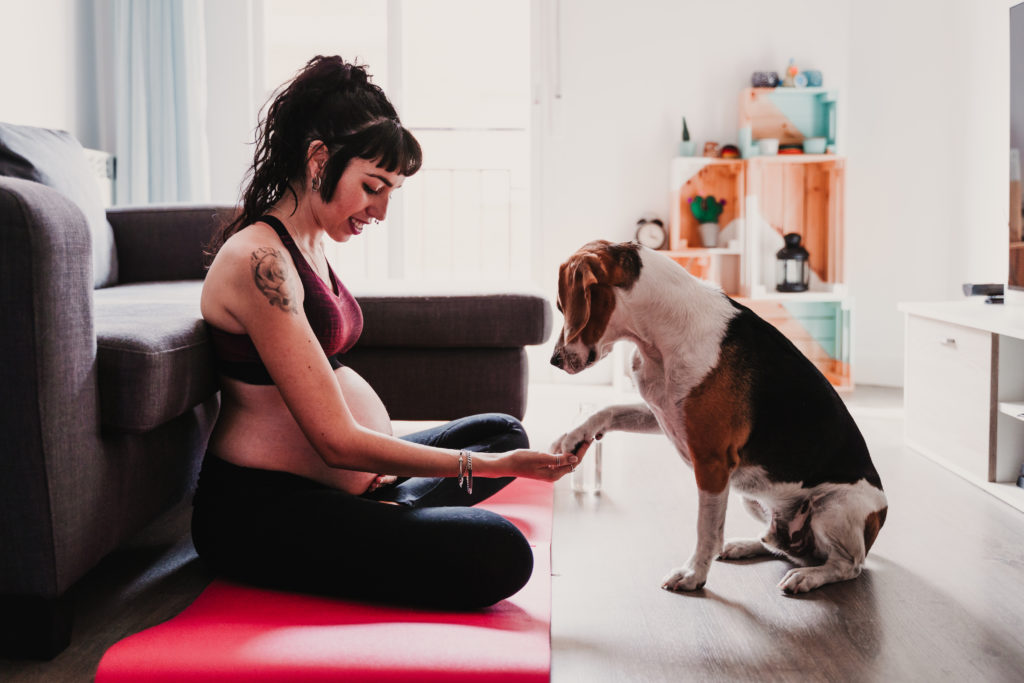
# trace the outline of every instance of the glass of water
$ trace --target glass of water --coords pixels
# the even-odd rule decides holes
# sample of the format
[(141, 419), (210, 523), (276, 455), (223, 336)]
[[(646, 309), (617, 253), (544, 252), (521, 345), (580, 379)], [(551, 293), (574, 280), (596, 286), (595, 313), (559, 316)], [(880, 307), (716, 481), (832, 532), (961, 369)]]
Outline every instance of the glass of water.
[[(572, 491), (580, 493), (593, 494), (599, 494), (602, 486), (602, 443), (598, 440), (594, 440), (581, 461), (570, 475)], [(580, 404), (580, 412), (577, 424), (593, 413), (597, 408), (592, 404)]]
[(594, 494), (599, 494), (602, 486), (602, 441), (594, 440), (583, 459), (570, 474), (572, 488), (574, 492)]

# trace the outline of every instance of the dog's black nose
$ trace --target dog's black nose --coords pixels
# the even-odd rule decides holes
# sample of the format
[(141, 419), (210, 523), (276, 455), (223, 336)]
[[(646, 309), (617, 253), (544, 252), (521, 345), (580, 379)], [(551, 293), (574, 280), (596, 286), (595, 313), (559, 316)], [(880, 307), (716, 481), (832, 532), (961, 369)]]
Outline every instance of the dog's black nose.
[(563, 364), (563, 358), (560, 352), (556, 351), (552, 356), (550, 362), (552, 365), (562, 370)]

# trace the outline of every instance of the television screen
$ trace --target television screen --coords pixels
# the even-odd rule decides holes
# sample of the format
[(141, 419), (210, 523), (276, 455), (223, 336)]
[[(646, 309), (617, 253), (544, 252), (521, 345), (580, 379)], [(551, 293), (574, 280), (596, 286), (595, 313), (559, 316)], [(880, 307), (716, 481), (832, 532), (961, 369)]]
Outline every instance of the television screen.
[(1009, 249), (1009, 270), (1008, 285), (1011, 289), (1024, 290), (1024, 220), (1022, 216), (1021, 175), (1021, 154), (1024, 149), (1024, 2), (1010, 7), (1010, 190)]

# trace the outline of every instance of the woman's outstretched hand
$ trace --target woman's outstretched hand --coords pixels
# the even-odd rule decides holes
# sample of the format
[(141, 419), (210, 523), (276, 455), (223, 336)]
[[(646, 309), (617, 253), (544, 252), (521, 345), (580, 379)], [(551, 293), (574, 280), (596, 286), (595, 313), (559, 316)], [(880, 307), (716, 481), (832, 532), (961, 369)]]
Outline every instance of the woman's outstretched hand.
[(579, 460), (577, 456), (570, 454), (554, 454), (526, 449), (520, 449), (498, 455), (495, 464), (496, 468), (502, 471), (507, 471), (507, 475), (550, 481), (556, 481), (566, 474), (574, 469)]

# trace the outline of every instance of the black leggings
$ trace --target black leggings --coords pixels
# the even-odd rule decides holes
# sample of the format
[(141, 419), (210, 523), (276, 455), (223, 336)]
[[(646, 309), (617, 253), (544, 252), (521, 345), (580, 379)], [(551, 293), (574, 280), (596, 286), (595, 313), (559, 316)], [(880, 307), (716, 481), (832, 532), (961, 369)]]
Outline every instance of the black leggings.
[[(519, 591), (532, 574), (533, 556), (528, 541), (512, 523), (491, 511), (469, 507), (508, 485), (512, 478), (490, 479), (475, 477), (472, 496), (457, 486), (456, 478), (409, 478), (360, 497), (293, 474), (238, 466), (206, 453), (193, 506), (192, 537), (199, 556), (214, 571), (228, 578), (266, 587), (395, 604), (446, 609), (472, 609), (491, 605)], [(427, 445), (478, 452), (499, 452), (528, 447), (528, 440), (520, 422), (506, 415), (488, 414), (465, 418), (402, 438)], [(382, 504), (386, 499), (400, 505)]]

